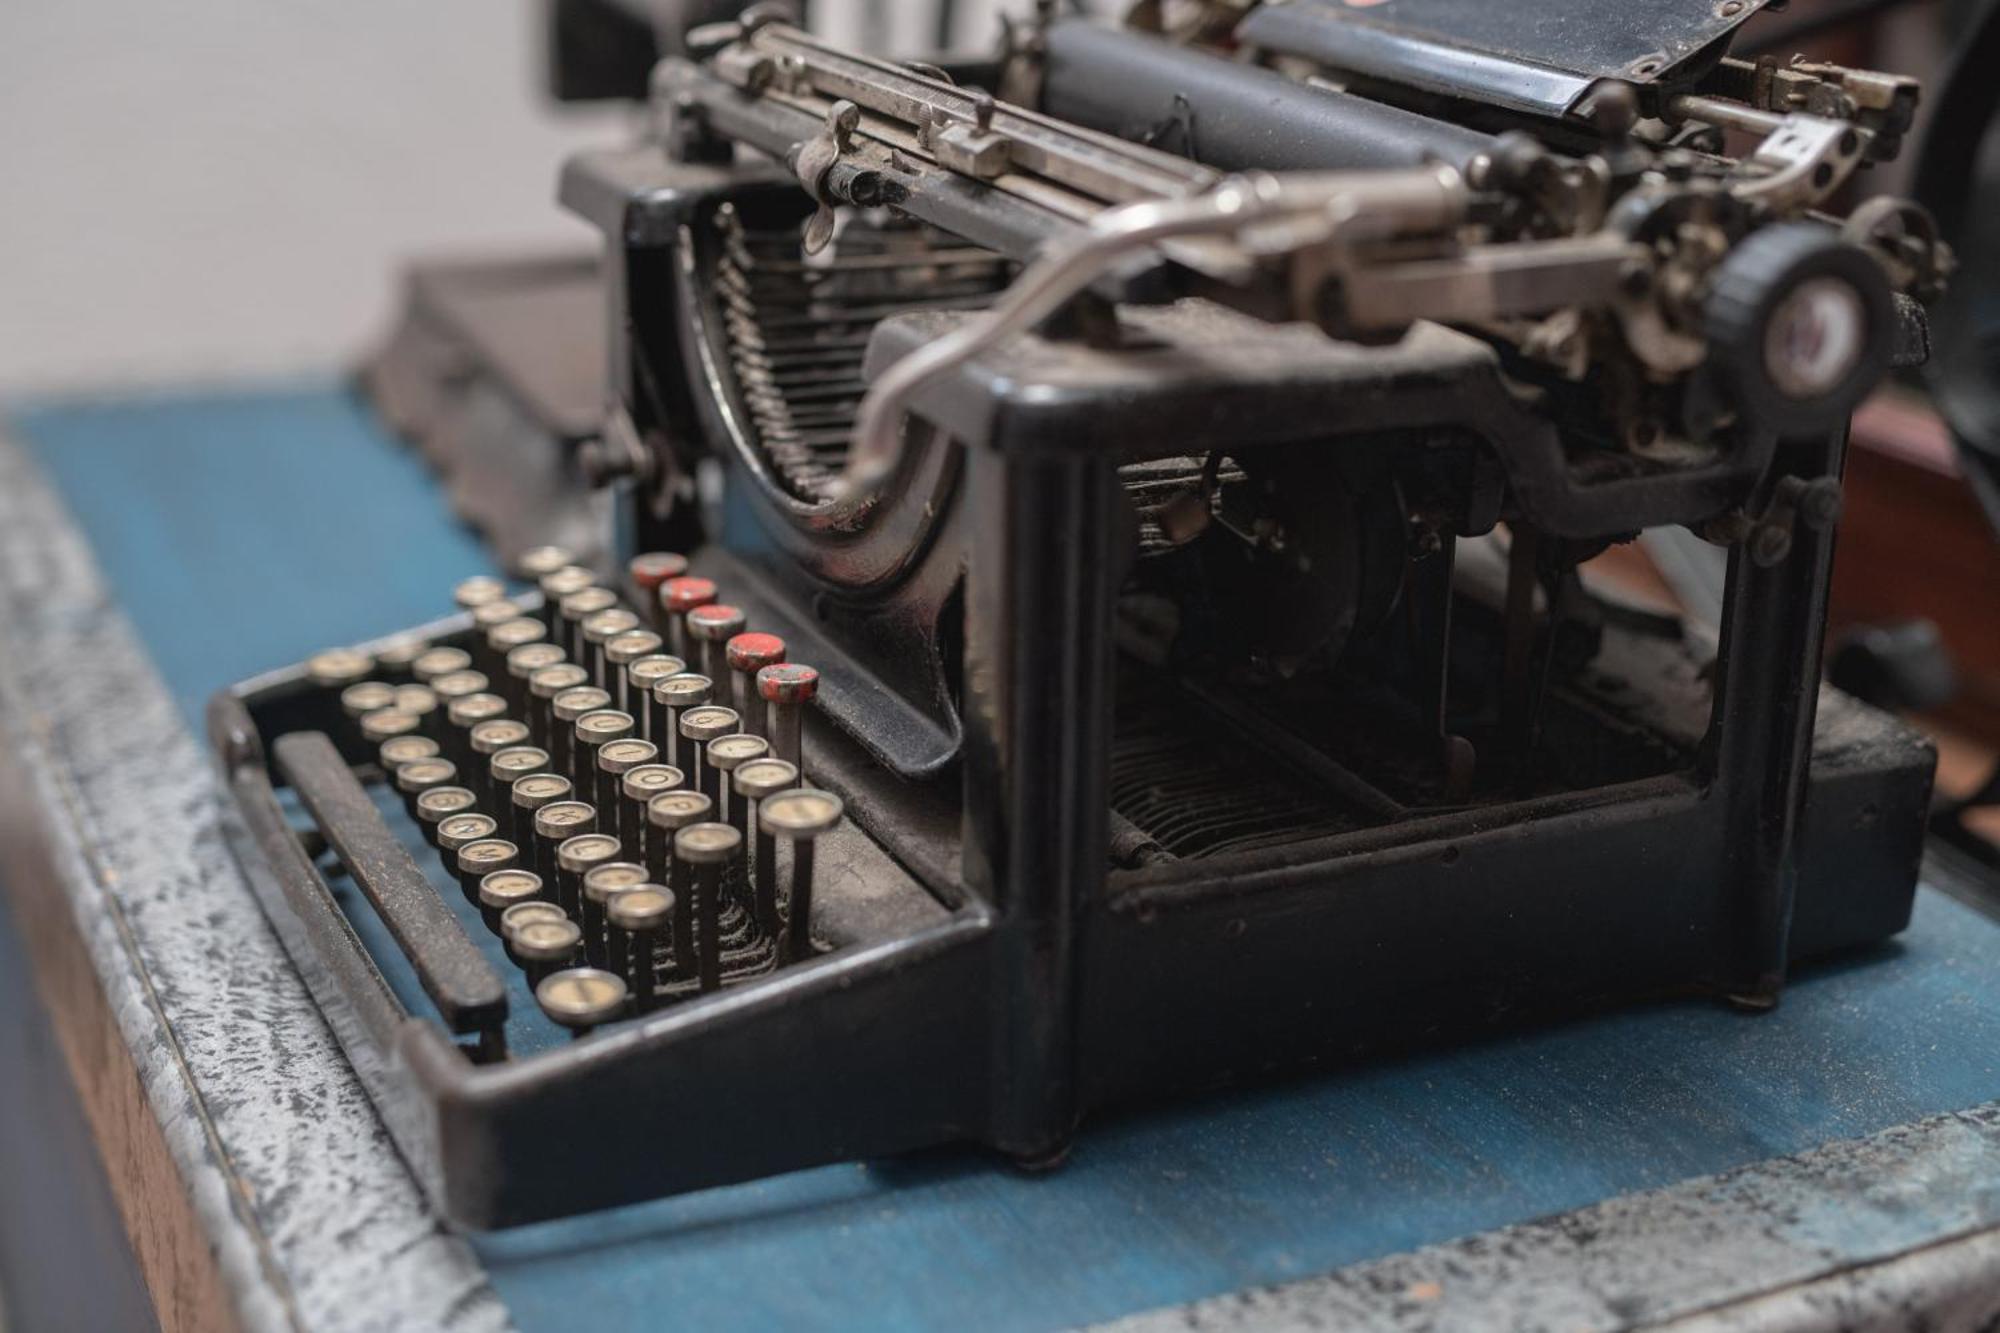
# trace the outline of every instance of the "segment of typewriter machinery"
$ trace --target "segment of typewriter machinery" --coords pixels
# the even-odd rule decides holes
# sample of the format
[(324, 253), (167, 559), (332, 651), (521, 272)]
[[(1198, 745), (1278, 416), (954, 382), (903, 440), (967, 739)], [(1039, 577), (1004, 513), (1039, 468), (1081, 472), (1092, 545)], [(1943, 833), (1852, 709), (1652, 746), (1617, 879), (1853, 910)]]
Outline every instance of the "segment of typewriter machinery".
[[(1833, 216), (1861, 169), (1893, 155), (1917, 95), (1908, 80), (1833, 67), (1730, 60), (1729, 34), (1760, 5), (1600, 5), (1590, 51), (1564, 47), (1564, 3), (1502, 47), (1485, 5), (1413, 0), (1390, 11), (1294, 3), (1140, 6), (1122, 28), (1041, 15), (996, 62), (943, 69), (839, 50), (764, 8), (698, 31), (654, 72), (649, 136), (566, 164), (562, 200), (601, 231), (606, 423), (552, 469), (547, 515), (603, 514), (580, 569), (557, 569), (532, 520), (495, 537), (541, 584), (464, 588), (461, 615), (225, 691), (211, 715), (267, 902), (407, 1153), (456, 1220), (494, 1226), (958, 1139), (1051, 1164), (1089, 1112), (1602, 1003), (1693, 991), (1768, 1008), (1793, 963), (1884, 939), (1908, 921), (1933, 758), (1898, 722), (1816, 686), (1847, 414), (1889, 370), (1923, 356), (1923, 310), (1951, 263), (1913, 204), (1876, 198)], [(1597, 586), (1583, 567), (1607, 548), (1660, 525), (1686, 525), (1730, 553), (1720, 638)], [(425, 1003), (384, 979), (411, 968)]]

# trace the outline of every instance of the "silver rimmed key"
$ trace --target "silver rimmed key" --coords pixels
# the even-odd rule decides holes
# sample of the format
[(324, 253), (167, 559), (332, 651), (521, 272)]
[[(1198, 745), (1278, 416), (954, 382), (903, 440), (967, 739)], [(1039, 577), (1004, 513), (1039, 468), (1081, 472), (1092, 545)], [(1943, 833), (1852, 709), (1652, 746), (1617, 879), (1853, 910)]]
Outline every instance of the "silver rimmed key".
[[(529, 901), (514, 904), (500, 911), (499, 931), (509, 959), (519, 966), (526, 967), (526, 961), (515, 953), (513, 942), (515, 934), (533, 922), (566, 922), (567, 918), (560, 908), (543, 896)], [(546, 885), (541, 890), (546, 895)]]
[(437, 677), (472, 668), (473, 663), (469, 653), (459, 648), (448, 646), (437, 646), (428, 649), (412, 661), (411, 670), (417, 682), (428, 685)]
[[(375, 710), (361, 718), (358, 725), (363, 739), (380, 747), (393, 739), (417, 735), (422, 721), (416, 714), (394, 708)], [(432, 738), (431, 743), (435, 748), (437, 742)]]
[(395, 772), (403, 764), (414, 760), (435, 757), (441, 752), (436, 740), (415, 733), (413, 729), (405, 733), (386, 738), (377, 745), (378, 764), (385, 776), (392, 781)]
[(537, 985), (551, 974), (566, 968), (576, 957), (582, 942), (581, 931), (574, 921), (561, 917), (553, 919), (537, 915), (522, 922), (508, 938), (511, 953), (523, 966), (531, 985)]
[(744, 802), (734, 793), (731, 776), (741, 765), (766, 756), (769, 752), (769, 743), (762, 738), (742, 731), (719, 736), (707, 742), (704, 755), (707, 770), (715, 776), (715, 798), (727, 809), (726, 821), (740, 833), (748, 837), (749, 829)]
[(733, 709), (711, 704), (687, 709), (678, 717), (678, 730), (684, 743), (679, 763), (690, 775), (691, 783), (720, 805), (722, 798), (721, 786), (717, 772), (706, 758), (706, 748), (709, 743), (723, 736), (738, 732), (741, 728), (741, 718)]
[(571, 775), (579, 784), (579, 795), (594, 794), (594, 774), (581, 766), (575, 724), (585, 714), (607, 709), (610, 701), (608, 693), (594, 686), (584, 685), (563, 691), (551, 701), (551, 725), (549, 749), (555, 758), (558, 770)]
[(649, 854), (656, 849), (660, 863), (648, 865), (651, 877), (673, 889), (678, 903), (675, 924), (675, 966), (682, 974), (691, 974), (694, 966), (692, 950), (693, 933), (691, 867), (681, 861), (675, 853), (675, 841), (680, 831), (711, 818), (714, 803), (697, 791), (678, 789), (654, 797), (648, 804)]
[(641, 737), (654, 742), (665, 753), (671, 751), (672, 745), (664, 724), (664, 710), (655, 700), (655, 688), (662, 681), (685, 672), (685, 663), (679, 657), (656, 653), (636, 659), (626, 667), (627, 695), (627, 710), (641, 719)]
[(342, 689), (366, 679), (375, 668), (375, 659), (369, 654), (353, 648), (335, 648), (316, 653), (306, 661), (306, 673), (312, 683), (323, 688)]
[(786, 925), (782, 955), (785, 962), (795, 962), (812, 956), (811, 927), (814, 845), (817, 839), (840, 824), (844, 804), (832, 793), (806, 788), (798, 788), (766, 797), (759, 808), (759, 827), (791, 845), (791, 869), (785, 903)]
[(686, 771), (692, 771), (692, 766), (683, 759), (686, 748), (681, 739), (680, 725), (683, 714), (690, 709), (710, 704), (713, 696), (713, 684), (708, 677), (694, 673), (684, 672), (664, 679), (654, 685), (653, 696), (659, 711), (654, 719), (665, 733), (665, 741), (657, 730), (651, 738), (666, 749), (669, 761)]
[(599, 758), (602, 747), (612, 742), (628, 739), (636, 735), (637, 723), (630, 715), (608, 707), (581, 714), (573, 724), (576, 746), (575, 756), (576, 764), (575, 780), (589, 793), (588, 799), (608, 816), (615, 803), (617, 785), (600, 766)]
[(674, 914), (675, 904), (671, 890), (654, 883), (644, 883), (616, 895), (606, 904), (614, 968), (625, 977), (637, 1010), (644, 1012), (654, 997), (657, 947)]
[(554, 890), (554, 842), (545, 842), (539, 835), (536, 823), (540, 812), (550, 806), (573, 799), (574, 789), (569, 779), (553, 772), (538, 772), (516, 779), (511, 788), (510, 803), (515, 813), (515, 841), (527, 850), (530, 867)]
[(581, 666), (566, 661), (534, 671), (528, 679), (531, 702), (527, 717), (530, 724), (533, 743), (554, 753), (553, 739), (555, 728), (553, 713), (553, 699), (568, 690), (587, 684), (588, 674)]
[(478, 842), (495, 839), (498, 833), (497, 821), (491, 816), (481, 812), (467, 812), (450, 816), (439, 822), (437, 844), (444, 866), (470, 897), (470, 890), (459, 864), (458, 855), (462, 849)]
[(431, 787), (419, 794), (414, 803), (414, 813), (427, 841), (435, 848), (438, 844), (438, 827), (443, 820), (458, 814), (473, 812), (478, 800), (472, 791), (462, 786), (448, 785)]
[(623, 798), (623, 777), (631, 769), (657, 762), (657, 749), (649, 742), (630, 736), (603, 743), (597, 750), (598, 787), (598, 805), (606, 820), (607, 829), (636, 854), (642, 840), (637, 820), (629, 817), (631, 804)]
[(438, 701), (438, 711), (428, 722), (426, 730), (439, 740), (447, 757), (461, 763), (465, 761), (464, 728), (451, 723), (451, 709), (457, 701), (471, 695), (487, 692), (489, 682), (484, 673), (470, 668), (434, 677), (428, 687)]
[(623, 974), (625, 968), (616, 965), (606, 908), (615, 896), (648, 881), (646, 869), (636, 862), (612, 860), (593, 865), (583, 874), (581, 923), (584, 931), (586, 955), (594, 966), (611, 968)]
[(480, 883), (490, 874), (519, 867), (520, 850), (512, 841), (497, 837), (488, 837), (463, 845), (457, 851), (455, 866), (456, 875), (468, 902), (478, 904)]
[(342, 710), (348, 718), (356, 721), (370, 713), (393, 707), (396, 689), (388, 683), (378, 680), (366, 680), (344, 687), (339, 697)]
[(572, 564), (544, 575), (537, 581), (544, 598), (542, 617), (549, 626), (554, 640), (562, 643), (560, 605), (563, 599), (596, 585), (596, 576), (590, 569)]
[(585, 967), (559, 970), (544, 977), (536, 984), (535, 993), (538, 1004), (550, 1020), (570, 1030), (573, 1038), (581, 1039), (596, 1028), (621, 1017), (628, 1001), (626, 984), (618, 975), (601, 969)]
[(580, 624), (579, 631), (583, 648), (583, 661), (592, 674), (593, 684), (615, 694), (617, 685), (606, 651), (609, 641), (617, 636), (640, 629), (640, 619), (632, 612), (622, 607), (615, 606), (587, 616)]
[(720, 685), (731, 681), (727, 652), (728, 641), (745, 630), (746, 616), (738, 607), (719, 602), (712, 602), (688, 611), (685, 620), (691, 647), (699, 644), (701, 671)]
[(612, 636), (603, 644), (603, 658), (605, 665), (604, 687), (613, 695), (616, 707), (638, 716), (644, 712), (643, 707), (636, 707), (628, 672), (631, 665), (642, 658), (658, 655), (663, 643), (659, 635), (647, 629), (634, 629)]
[[(776, 838), (761, 818), (756, 818), (752, 857), (754, 911), (761, 928), (774, 941), (780, 936), (782, 926), (778, 905)], [(753, 816), (764, 799), (799, 786), (800, 777), (797, 768), (789, 762), (774, 758), (758, 758), (744, 763), (732, 774), (733, 810), (740, 807)]]
[(803, 769), (803, 715), (805, 707), (818, 694), (819, 674), (815, 668), (803, 664), (787, 663), (761, 669), (756, 677), (759, 695), (770, 707), (769, 737), (772, 742), (775, 755)]
[(415, 660), (431, 647), (427, 640), (415, 635), (400, 635), (379, 645), (374, 653), (379, 673), (392, 681), (401, 682), (410, 677)]
[(692, 868), (692, 891), (694, 895), (695, 947), (696, 968), (701, 992), (712, 992), (721, 985), (721, 957), (720, 926), (724, 877), (729, 864), (741, 855), (743, 838), (727, 824), (703, 821), (677, 831), (673, 849), (676, 861)]
[(614, 608), (617, 604), (617, 595), (608, 588), (593, 586), (563, 597), (559, 604), (559, 619), (554, 627), (556, 641), (564, 646), (572, 660), (589, 667), (589, 660), (582, 632), (582, 623), (597, 613)]
[(658, 627), (661, 617), (658, 595), (660, 587), (668, 580), (685, 574), (688, 564), (686, 558), (678, 554), (666, 552), (650, 552), (634, 556), (627, 564), (627, 579), (633, 604), (641, 609), (648, 623)]
[(596, 866), (617, 860), (622, 853), (618, 841), (607, 833), (592, 831), (579, 833), (559, 843), (556, 854), (557, 870), (557, 901), (574, 917), (585, 924), (587, 945), (591, 914), (583, 892), (583, 878)]
[[(482, 669), (490, 670), (498, 657), (504, 657), (504, 653), (495, 653), (490, 638), (492, 631), (501, 625), (523, 618), (519, 606), (504, 597), (471, 609), (470, 616), (473, 630), (472, 643), (469, 650), (475, 658), (475, 665)], [(482, 652), (486, 654), (485, 662), (478, 661)]]
[(552, 543), (533, 547), (522, 553), (514, 563), (515, 574), (525, 581), (538, 584), (541, 579), (561, 569), (575, 564), (575, 555), (567, 548)]
[(517, 719), (501, 717), (482, 721), (474, 725), (468, 734), (470, 757), (468, 767), (469, 783), (479, 794), (482, 804), (491, 807), (501, 804), (502, 788), (496, 781), (491, 766), (492, 757), (502, 751), (526, 746), (530, 736), (526, 724)]
[(756, 676), (763, 668), (783, 664), (788, 650), (785, 641), (777, 635), (759, 632), (735, 634), (726, 644), (726, 656), (734, 689), (735, 705), (745, 718), (747, 731), (760, 736), (767, 734), (766, 707), (757, 690)]
[(442, 711), (436, 694), (426, 685), (413, 683), (397, 686), (394, 711), (407, 713), (415, 717), (421, 730), (434, 739), (439, 739), (438, 733), (442, 720)]
[(496, 934), (501, 933), (506, 912), (515, 907), (540, 901), (544, 890), (540, 877), (529, 870), (515, 866), (489, 873), (479, 881), (477, 900), (487, 927)]
[(460, 609), (469, 611), (506, 598), (506, 586), (501, 580), (480, 574), (466, 579), (455, 585), (453, 596), (454, 602)]
[(509, 684), (512, 679), (511, 657), (518, 650), (547, 641), (548, 628), (538, 619), (517, 614), (486, 629), (484, 636), (487, 653), (485, 669), (495, 678), (501, 691), (513, 697)]
[(568, 659), (560, 646), (546, 641), (538, 641), (513, 649), (508, 653), (505, 666), (506, 681), (503, 690), (514, 704), (519, 715), (526, 716), (535, 699), (529, 689), (529, 680), (538, 671), (565, 663)]
[(457, 785), (457, 767), (450, 761), (442, 756), (403, 763), (395, 772), (394, 783), (403, 797), (406, 809), (414, 819), (416, 803), (422, 793), (434, 787)]
[(562, 845), (576, 837), (594, 834), (597, 829), (596, 811), (589, 804), (575, 800), (564, 800), (545, 805), (535, 812), (533, 843), (534, 867), (552, 887), (555, 902), (572, 916), (577, 914), (580, 904), (571, 891), (574, 887), (574, 881), (562, 871), (560, 855)]
[(496, 693), (481, 691), (451, 699), (446, 708), (447, 726), (445, 752), (466, 771), (471, 774), (476, 763), (483, 764), (485, 756), (476, 756), (471, 743), (471, 731), (482, 723), (505, 718), (508, 708), (506, 700)]
[(621, 778), (621, 827), (626, 831), (620, 838), (632, 853), (646, 864), (654, 879), (664, 883), (667, 858), (662, 842), (667, 841), (653, 829), (647, 818), (647, 808), (654, 797), (682, 786), (684, 777), (680, 770), (664, 763), (646, 762), (626, 771)]
[[(507, 827), (509, 838), (525, 849), (531, 848), (532, 810), (516, 804), (515, 785), (525, 777), (550, 774), (550, 758), (545, 750), (529, 745), (518, 745), (497, 751), (487, 759), (488, 784), (492, 792), (491, 808)], [(567, 789), (560, 795), (548, 799), (559, 799), (569, 794)]]
[(680, 576), (668, 580), (659, 587), (658, 600), (663, 619), (662, 631), (675, 655), (688, 659), (693, 658), (693, 647), (683, 619), (689, 611), (717, 600), (719, 594), (716, 585), (710, 580), (696, 576)]

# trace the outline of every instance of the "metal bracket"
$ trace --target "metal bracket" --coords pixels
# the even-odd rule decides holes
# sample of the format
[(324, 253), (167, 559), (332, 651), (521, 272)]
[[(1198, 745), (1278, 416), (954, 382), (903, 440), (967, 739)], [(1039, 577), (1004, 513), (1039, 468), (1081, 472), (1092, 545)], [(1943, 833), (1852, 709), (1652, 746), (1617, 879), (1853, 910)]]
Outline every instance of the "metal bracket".
[(806, 226), (803, 243), (805, 254), (812, 255), (821, 252), (832, 241), (836, 220), (835, 202), (824, 189), (826, 178), (841, 157), (852, 149), (852, 137), (860, 122), (860, 109), (854, 102), (843, 99), (834, 103), (827, 111), (825, 128), (820, 135), (801, 146), (793, 162), (793, 169), (802, 186), (820, 206)]

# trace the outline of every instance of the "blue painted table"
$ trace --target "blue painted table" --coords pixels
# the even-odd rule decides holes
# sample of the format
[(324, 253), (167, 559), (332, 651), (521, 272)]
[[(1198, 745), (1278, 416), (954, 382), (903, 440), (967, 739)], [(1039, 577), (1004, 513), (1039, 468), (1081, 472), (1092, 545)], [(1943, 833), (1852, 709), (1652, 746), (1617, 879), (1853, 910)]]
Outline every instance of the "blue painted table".
[[(1911, 930), (1895, 944), (1803, 976), (1776, 1014), (1750, 1019), (1698, 1002), (1635, 1009), (1422, 1056), (1229, 1095), (1089, 1127), (1064, 1170), (1029, 1179), (974, 1151), (942, 1151), (903, 1161), (836, 1167), (468, 1241), (478, 1263), (451, 1270), (475, 1287), (482, 1276), (520, 1328), (565, 1329), (587, 1313), (605, 1333), (673, 1324), (707, 1328), (1049, 1328), (1099, 1321), (1317, 1274), (1880, 1131), (2000, 1098), (2000, 926), (1937, 892), (1923, 892)], [(380, 434), (364, 408), (334, 386), (312, 385), (252, 393), (23, 407), (10, 425), (87, 541), (104, 581), (189, 729), (217, 685), (442, 613), (450, 584), (487, 566), (476, 539), (450, 522), (419, 462)], [(1442, 1298), (1423, 1281), (1372, 1313), (1394, 1323)], [(1667, 1313), (1702, 1305), (1685, 1292), (1631, 1308)], [(347, 1071), (314, 1065), (303, 1079), (341, 1079)], [(1203, 1307), (1185, 1317), (1227, 1321), (1222, 1307)], [(328, 1204), (367, 1215), (366, 1200)]]

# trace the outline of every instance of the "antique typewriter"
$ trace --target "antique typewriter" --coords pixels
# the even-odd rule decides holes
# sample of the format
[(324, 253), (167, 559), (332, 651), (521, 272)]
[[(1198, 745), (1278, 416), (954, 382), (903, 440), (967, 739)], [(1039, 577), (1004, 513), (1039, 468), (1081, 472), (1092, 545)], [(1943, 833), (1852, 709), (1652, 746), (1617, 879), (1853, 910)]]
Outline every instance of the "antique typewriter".
[[(1767, 1009), (1795, 964), (1886, 939), (1908, 922), (1934, 758), (1925, 740), (1817, 682), (1848, 414), (1888, 373), (1918, 362), (1950, 257), (1920, 208), (1861, 188), (1910, 126), (1917, 87), (1880, 72), (1729, 56), (1731, 36), (1762, 0), (1649, 3), (1140, 3), (1121, 25), (1039, 13), (986, 60), (908, 64), (827, 44), (767, 5), (693, 30), (651, 73), (644, 138), (564, 165), (560, 197), (603, 233), (596, 261), (430, 275), (373, 385), (516, 576), (440, 588), (440, 620), (226, 689), (212, 705), (212, 740), (241, 811), (239, 853), (404, 1152), (457, 1222), (504, 1226), (824, 1163), (972, 1140), (1031, 1167), (1060, 1161), (1088, 1113), (1595, 1006), (1693, 992)], [(1639, 532), (1679, 525), (1729, 553), (1727, 604), (1716, 635), (1604, 586), (1589, 562)]]

